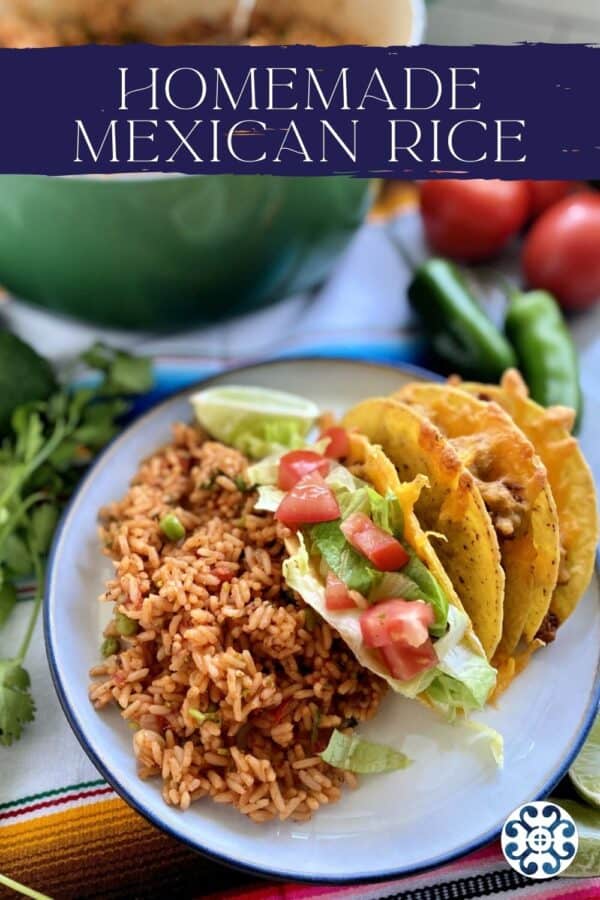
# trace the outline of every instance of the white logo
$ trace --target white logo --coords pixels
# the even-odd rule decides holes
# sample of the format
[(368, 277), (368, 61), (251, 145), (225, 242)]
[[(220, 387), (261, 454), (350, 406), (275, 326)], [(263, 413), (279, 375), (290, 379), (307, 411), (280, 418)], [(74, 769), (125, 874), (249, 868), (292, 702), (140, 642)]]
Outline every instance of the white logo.
[(501, 843), (504, 856), (511, 867), (519, 873), (533, 879), (547, 879), (558, 875), (566, 870), (575, 857), (578, 847), (578, 832), (572, 817), (564, 809), (552, 802), (537, 801), (525, 804), (516, 809), (507, 819), (502, 830)]

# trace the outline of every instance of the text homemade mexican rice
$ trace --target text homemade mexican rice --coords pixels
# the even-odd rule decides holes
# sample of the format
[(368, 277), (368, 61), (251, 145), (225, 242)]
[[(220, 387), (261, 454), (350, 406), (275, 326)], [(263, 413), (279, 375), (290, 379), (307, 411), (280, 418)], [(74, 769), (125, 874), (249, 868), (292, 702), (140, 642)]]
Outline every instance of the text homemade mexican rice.
[[(174, 441), (144, 462), (124, 499), (101, 510), (102, 540), (116, 567), (115, 577), (108, 582), (104, 598), (139, 625), (136, 635), (120, 637), (114, 618), (104, 633), (119, 640), (120, 650), (90, 673), (100, 679), (89, 692), (97, 709), (115, 701), (134, 729), (133, 745), (141, 778), (161, 776), (165, 802), (184, 809), (200, 797), (209, 796), (216, 802), (232, 804), (257, 823), (276, 817), (307, 820), (320, 805), (338, 800), (343, 783), (355, 786), (355, 776), (330, 767), (319, 759), (333, 728), (345, 728), (374, 715), (386, 684), (360, 666), (329, 626), (287, 591), (281, 575), (285, 529), (268, 513), (252, 513), (255, 492), (248, 492), (243, 481), (247, 460), (237, 451), (206, 439), (198, 430), (179, 423), (174, 428)], [(175, 513), (187, 531), (180, 543), (169, 542), (158, 525), (165, 513)]]

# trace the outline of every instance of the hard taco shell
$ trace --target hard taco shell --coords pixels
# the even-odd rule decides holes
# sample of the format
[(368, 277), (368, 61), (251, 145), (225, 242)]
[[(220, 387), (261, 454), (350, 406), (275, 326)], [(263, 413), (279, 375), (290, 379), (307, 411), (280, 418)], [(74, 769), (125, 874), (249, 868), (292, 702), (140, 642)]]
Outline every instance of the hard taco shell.
[(380, 445), (401, 482), (410, 482), (419, 475), (427, 477), (428, 489), (422, 490), (416, 501), (414, 509), (419, 527), (429, 535), (444, 572), (470, 618), (475, 632), (489, 659), (494, 654), (502, 633), (504, 578), (497, 539), (481, 497), (475, 486), (473, 478), (463, 465), (455, 451), (435, 426), (411, 407), (389, 398), (375, 398), (362, 402), (348, 412), (342, 421), (345, 427), (359, 431), (372, 443)]

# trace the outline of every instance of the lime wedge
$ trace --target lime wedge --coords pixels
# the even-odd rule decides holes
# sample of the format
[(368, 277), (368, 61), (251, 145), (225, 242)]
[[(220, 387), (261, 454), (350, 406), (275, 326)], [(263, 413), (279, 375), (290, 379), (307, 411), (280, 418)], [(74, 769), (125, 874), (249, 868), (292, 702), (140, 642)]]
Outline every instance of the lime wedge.
[(235, 386), (219, 386), (198, 392), (190, 398), (197, 420), (214, 438), (230, 445), (253, 458), (260, 458), (277, 451), (302, 446), (308, 433), (319, 415), (319, 409), (314, 403), (302, 397), (279, 391), (257, 387)]
[(578, 831), (579, 841), (577, 853), (573, 861), (565, 871), (561, 873), (561, 877), (600, 877), (600, 812), (574, 801), (560, 798), (549, 798), (572, 816)]
[(578, 793), (591, 805), (600, 809), (600, 716), (598, 716), (579, 754), (569, 770), (571, 780)]

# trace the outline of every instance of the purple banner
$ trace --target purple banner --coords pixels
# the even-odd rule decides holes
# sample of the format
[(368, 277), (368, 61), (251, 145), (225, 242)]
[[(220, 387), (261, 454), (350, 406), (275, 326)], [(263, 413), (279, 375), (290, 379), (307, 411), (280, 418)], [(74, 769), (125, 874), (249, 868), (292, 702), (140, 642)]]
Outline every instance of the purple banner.
[(0, 51), (0, 173), (66, 174), (152, 172), (381, 176), (412, 179), (425, 177), (600, 178), (600, 120), (596, 108), (597, 87), (600, 82), (600, 48), (571, 45), (540, 45), (390, 48), (242, 47), (137, 45)]

